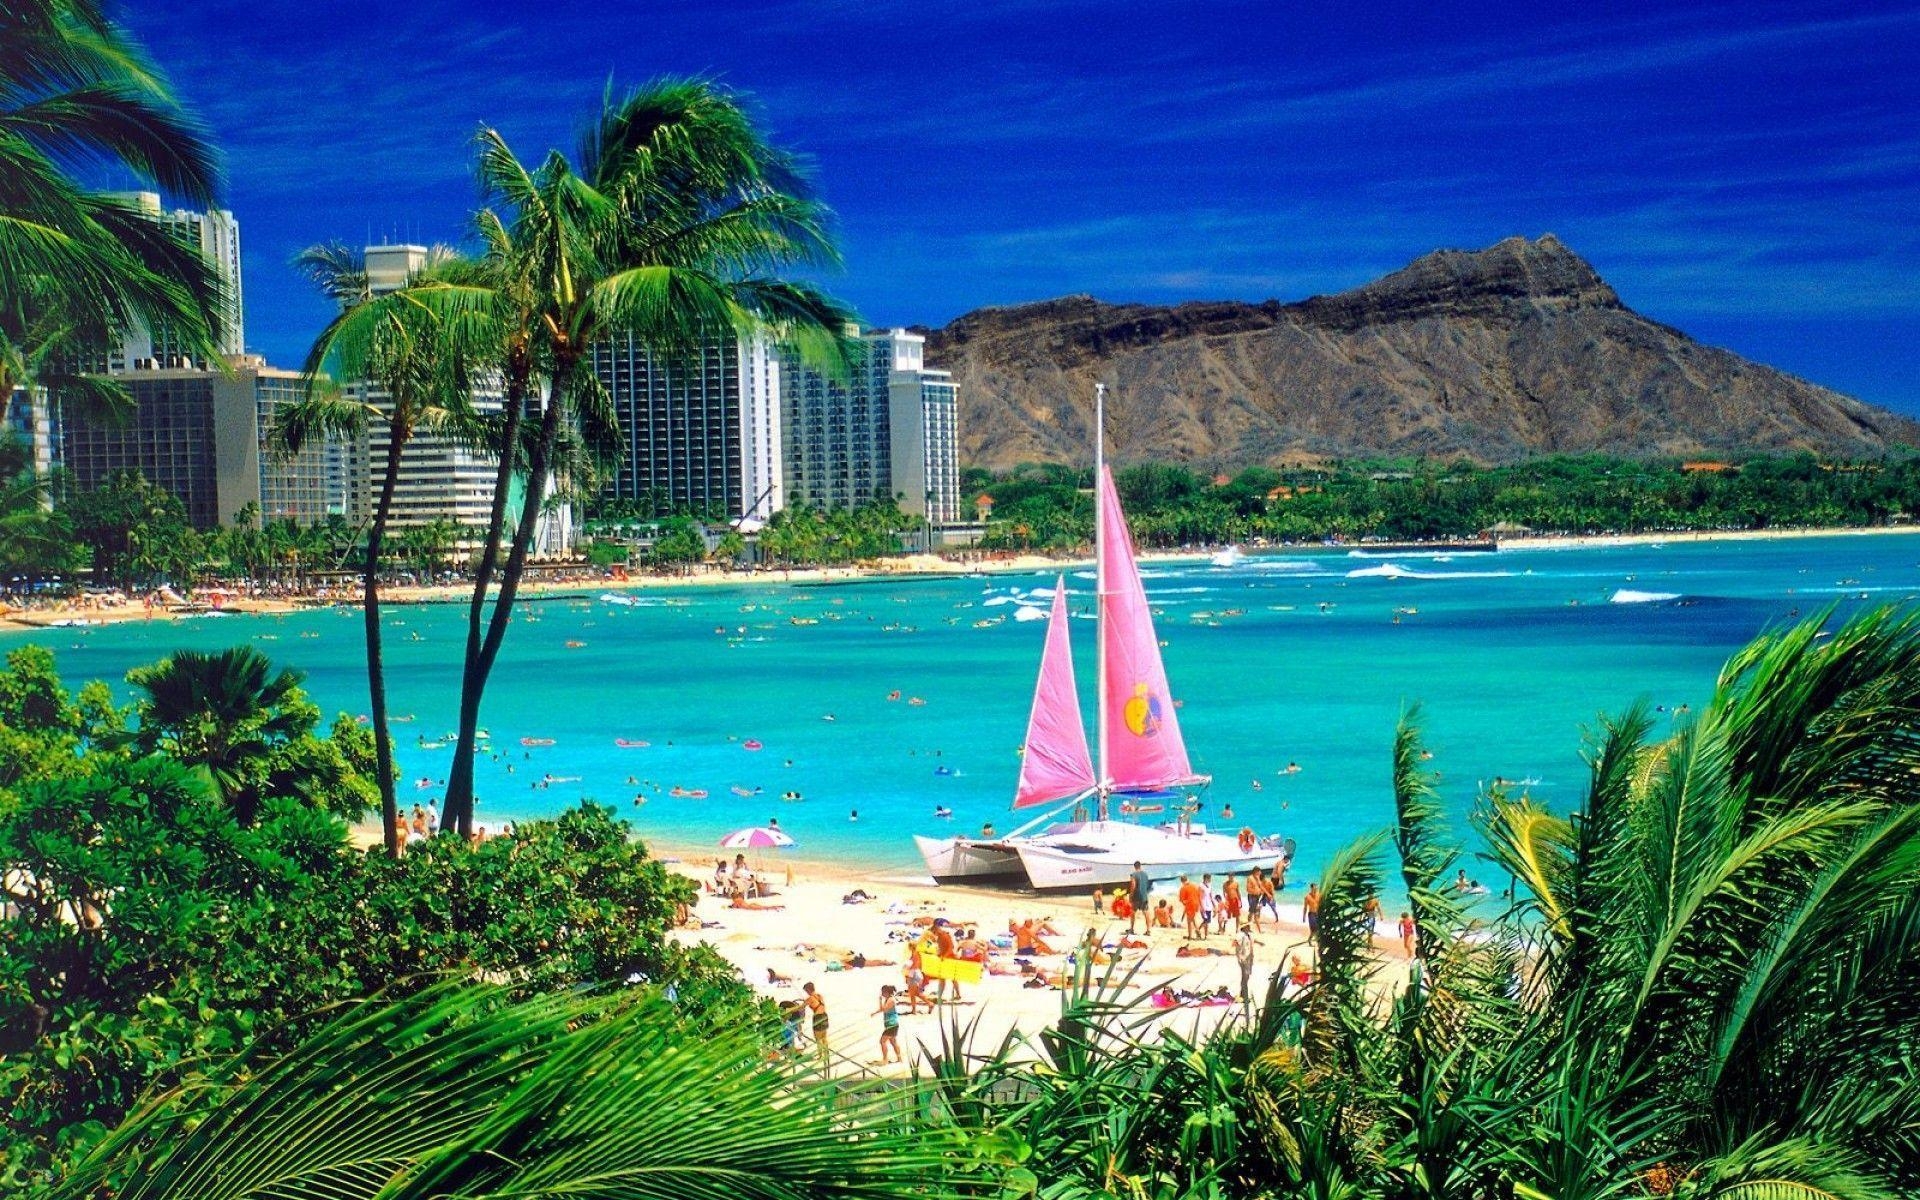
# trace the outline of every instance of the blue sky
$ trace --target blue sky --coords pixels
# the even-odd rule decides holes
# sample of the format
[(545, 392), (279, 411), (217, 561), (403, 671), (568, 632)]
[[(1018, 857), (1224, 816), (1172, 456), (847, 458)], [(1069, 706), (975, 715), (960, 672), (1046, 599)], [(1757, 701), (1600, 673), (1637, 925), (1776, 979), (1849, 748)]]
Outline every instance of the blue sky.
[(609, 77), (624, 85), (667, 73), (705, 73), (752, 94), (776, 137), (812, 157), (822, 192), (838, 212), (847, 270), (828, 282), (875, 324), (941, 323), (971, 308), (1087, 291), (1106, 300), (1294, 299), (1360, 284), (1438, 246), (1471, 247), (1551, 230), (1591, 261), (1633, 307), (1692, 334), (1875, 402), (1920, 413), (1920, 5), (1286, 3), (985, 0), (938, 6), (879, 0), (767, 0), (732, 3), (314, 3), (126, 0), (122, 10), (211, 126), (226, 155), (230, 204), (242, 223), (249, 342), (277, 362), (295, 366), (326, 312), (285, 263), (299, 247), (326, 239), (456, 241), (477, 198), (467, 169), (473, 129), (495, 124), (525, 158), (568, 144)]

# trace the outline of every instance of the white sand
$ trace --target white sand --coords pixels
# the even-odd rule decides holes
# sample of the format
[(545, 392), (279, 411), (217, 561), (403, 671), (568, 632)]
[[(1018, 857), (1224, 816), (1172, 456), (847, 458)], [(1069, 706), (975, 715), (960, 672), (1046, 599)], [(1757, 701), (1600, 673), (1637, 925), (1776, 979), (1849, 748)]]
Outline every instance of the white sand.
[[(783, 906), (777, 912), (734, 909), (722, 898), (704, 895), (694, 915), (717, 926), (675, 934), (687, 943), (704, 941), (737, 967), (756, 991), (778, 1000), (799, 999), (801, 983), (813, 982), (829, 1008), (835, 1072), (878, 1069), (879, 989), (885, 983), (903, 990), (909, 942), (923, 931), (910, 923), (914, 917), (940, 917), (977, 927), (981, 938), (1007, 933), (1009, 921), (1046, 918), (1060, 934), (1042, 939), (1058, 952), (1072, 949), (1090, 927), (1109, 944), (1125, 932), (1125, 923), (1093, 912), (1090, 898), (1043, 897), (868, 877), (856, 871), (818, 864), (795, 865), (795, 880), (786, 886), (782, 859), (768, 864), (779, 894), (765, 903)], [(963, 1002), (913, 1016), (901, 1005), (900, 1045), (908, 1064), (940, 1049), (942, 1029), (949, 1021), (978, 1022), (976, 1048), (989, 1052), (1013, 1031), (1034, 1034), (1060, 1013), (1061, 991), (1025, 987), (1026, 976), (988, 974), (978, 985), (965, 985)], [(1121, 951), (1116, 979), (1138, 967), (1124, 996), (1131, 999), (1167, 984), (1201, 993), (1225, 986), (1237, 995), (1240, 980), (1230, 931), (1192, 944), (1224, 951), (1220, 956), (1178, 957), (1175, 951), (1186, 943), (1181, 930), (1160, 929), (1148, 937), (1150, 949)], [(1277, 930), (1271, 919), (1257, 939), (1253, 994), (1263, 996), (1270, 975), (1297, 953), (1310, 963), (1297, 895), (1280, 903), (1287, 922)], [(1169, 1009), (1156, 1020), (1185, 1034), (1225, 1019), (1245, 1019), (1237, 1006)], [(712, 872), (713, 852), (690, 851), (674, 869), (703, 880)], [(827, 966), (852, 950), (895, 965), (831, 971)], [(1065, 953), (1035, 957), (1035, 964), (1052, 971), (1070, 971)], [(1384, 959), (1399, 959), (1398, 941), (1382, 935), (1377, 940)], [(858, 887), (877, 898), (867, 903), (846, 905), (842, 898)], [(991, 962), (1012, 965), (1012, 952), (995, 950)], [(1389, 964), (1380, 972), (1383, 983), (1399, 975)], [(784, 980), (769, 982), (770, 969)]]

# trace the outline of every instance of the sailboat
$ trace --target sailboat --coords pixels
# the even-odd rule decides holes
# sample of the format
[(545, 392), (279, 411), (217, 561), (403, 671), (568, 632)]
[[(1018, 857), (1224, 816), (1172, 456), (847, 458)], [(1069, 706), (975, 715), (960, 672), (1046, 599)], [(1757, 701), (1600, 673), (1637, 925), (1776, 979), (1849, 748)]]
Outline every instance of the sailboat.
[[(1081, 718), (1070, 645), (1065, 577), (1056, 580), (1047, 635), (1029, 718), (1023, 758), (1013, 804), (1016, 810), (1083, 801), (1097, 792), (1097, 783)], [(1017, 849), (1030, 824), (1003, 838), (930, 838), (916, 835), (915, 841), (935, 881), (941, 883), (1030, 885)], [(1033, 824), (1042, 823), (1057, 813), (1050, 811)]]
[[(1049, 629), (1028, 723), (1026, 750), (1013, 804), (1016, 811), (1049, 805), (1049, 811), (1002, 839), (915, 839), (937, 882), (1023, 881), (1036, 890), (1080, 890), (1123, 883), (1138, 864), (1152, 879), (1235, 873), (1272, 864), (1279, 852), (1246, 838), (1214, 833), (1191, 820), (1192, 790), (1211, 781), (1191, 767), (1167, 680), (1135, 550), (1103, 451), (1104, 385), (1096, 395), (1096, 571), (1098, 650), (1098, 768), (1089, 752), (1072, 667), (1064, 579), (1056, 587)], [(1073, 819), (1030, 833), (1070, 805)], [(1138, 819), (1155, 813), (1175, 818), (1149, 824)]]

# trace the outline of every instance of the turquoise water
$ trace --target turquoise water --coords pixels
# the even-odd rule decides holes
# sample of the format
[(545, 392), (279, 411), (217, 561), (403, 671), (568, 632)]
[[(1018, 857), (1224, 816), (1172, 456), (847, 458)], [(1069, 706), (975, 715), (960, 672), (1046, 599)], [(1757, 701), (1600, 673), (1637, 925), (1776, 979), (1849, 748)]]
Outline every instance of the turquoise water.
[[(1389, 819), (1389, 740), (1402, 704), (1421, 700), (1444, 795), (1464, 818), (1481, 780), (1520, 779), (1550, 804), (1576, 804), (1583, 784), (1582, 729), (1640, 696), (1668, 708), (1702, 701), (1729, 651), (1794, 614), (1920, 597), (1920, 538), (1886, 536), (1368, 559), (1337, 552), (1255, 557), (1237, 567), (1148, 564), (1146, 574), (1195, 766), (1215, 775), (1208, 812), (1231, 803), (1235, 822), (1295, 838), (1310, 870), (1342, 842)], [(1008, 809), (1045, 621), (1014, 619), (1014, 596), (1054, 583), (1052, 574), (635, 592), (632, 607), (583, 596), (529, 604), (510, 632), (483, 717), (498, 753), (479, 762), (482, 824), (554, 812), (585, 795), (618, 806), (646, 833), (680, 844), (709, 843), (731, 829), (777, 818), (809, 855), (909, 873), (918, 865), (908, 834), (1011, 827)], [(277, 618), (224, 618), (8, 635), (0, 648), (30, 637), (54, 645), (69, 679), (112, 678), (178, 647), (214, 648), (250, 638), (276, 659), (307, 672), (307, 688), (326, 711), (366, 709), (359, 614), (342, 609)], [(453, 728), (464, 608), (454, 604), (391, 609), (387, 630), (392, 710), (415, 720), (395, 726), (402, 796), (434, 798), (453, 751), (418, 746)], [(1092, 622), (1074, 622), (1083, 700), (1092, 701)], [(1088, 610), (1089, 571), (1067, 578), (1077, 614)], [(1614, 602), (1621, 590), (1683, 599)], [(707, 790), (705, 799), (672, 797), (673, 787)], [(522, 748), (521, 737), (553, 738), (553, 747)]]

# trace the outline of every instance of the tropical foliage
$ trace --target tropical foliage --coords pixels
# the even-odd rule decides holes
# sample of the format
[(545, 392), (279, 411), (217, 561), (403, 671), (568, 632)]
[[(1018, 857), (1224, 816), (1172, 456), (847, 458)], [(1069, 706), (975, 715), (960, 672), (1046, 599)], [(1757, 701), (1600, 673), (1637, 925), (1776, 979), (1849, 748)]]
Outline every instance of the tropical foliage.
[[(1556, 816), (1523, 799), (1489, 795), (1479, 822), (1489, 859), (1518, 880), (1512, 905), (1489, 921), (1470, 916), (1449, 884), (1457, 861), (1410, 720), (1395, 741), (1396, 826), (1338, 853), (1324, 870), (1314, 982), (1296, 991), (1274, 982), (1259, 1012), (1203, 1038), (1153, 1026), (1097, 985), (1072, 994), (1057, 1025), (1033, 1041), (981, 1056), (963, 1035), (935, 1067), (946, 1113), (1043, 1179), (1047, 1196), (1110, 1195), (1416, 1198), (1685, 1196), (1731, 1200), (1889, 1200), (1920, 1187), (1913, 1006), (1920, 897), (1920, 747), (1911, 734), (1920, 693), (1920, 615), (1875, 612), (1826, 634), (1818, 620), (1759, 640), (1728, 663), (1713, 699), (1691, 724), (1658, 739), (1638, 709), (1605, 724), (1592, 746), (1592, 785), (1578, 813)], [(1392, 857), (1418, 923), (1418, 957), (1410, 979), (1378, 979), (1368, 906)]]
[(137, 470), (112, 472), (97, 488), (67, 497), (60, 507), (75, 538), (91, 551), (95, 582), (139, 591), (167, 582), (182, 582), (191, 578), (204, 552), (203, 538), (188, 522), (184, 505), (176, 495), (146, 480)]
[(189, 1079), (208, 1056), (285, 1050), (327, 1018), (327, 1006), (384, 991), (396, 999), (428, 985), (434, 972), (480, 972), (527, 996), (641, 978), (680, 985), (722, 1001), (740, 991), (710, 952), (680, 950), (664, 934), (692, 889), (652, 861), (608, 810), (587, 806), (473, 846), (455, 837), (429, 838), (398, 861), (354, 849), (344, 820), (373, 804), (371, 735), (343, 716), (325, 738), (293, 681), (244, 650), (135, 671), (143, 699), (123, 712), (99, 683), (70, 696), (42, 647), (14, 651), (0, 677), (0, 889), (0, 1115), (0, 1189), (16, 1195), (27, 1182), (57, 1174), (132, 1108), (140, 1091)]
[(671, 1200), (719, 1194), (750, 1200), (885, 1199), (952, 1194), (949, 1142), (905, 1126), (884, 1094), (834, 1103), (830, 1094), (795, 1096), (787, 1080), (765, 1061), (764, 1024), (734, 1005), (689, 1012), (685, 990), (672, 1000), (653, 987), (588, 996), (556, 994), (516, 1000), (491, 989), (443, 986), (402, 1002), (352, 1005), (289, 1055), (221, 1065), (160, 1096), (114, 1133), (48, 1200), (111, 1193), (127, 1200), (200, 1200), (216, 1180), (223, 1195), (312, 1195), (344, 1200), (403, 1200), (447, 1196), (569, 1196), (597, 1200)]
[(99, 412), (125, 409), (125, 389), (75, 369), (82, 357), (136, 322), (162, 329), (196, 357), (210, 357), (214, 349), (207, 315), (217, 295), (212, 273), (197, 251), (179, 243), (125, 200), (87, 189), (74, 176), (105, 164), (186, 201), (210, 205), (217, 193), (217, 170), (197, 124), (172, 97), (164, 75), (96, 0), (11, 0), (0, 8), (0, 400), (17, 388), (58, 388), (66, 401)]

